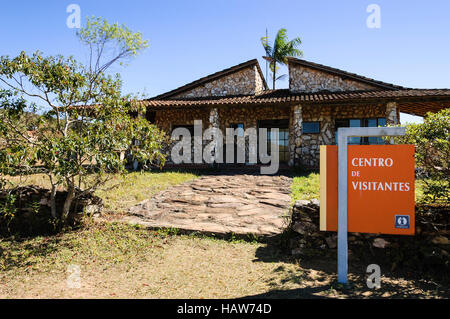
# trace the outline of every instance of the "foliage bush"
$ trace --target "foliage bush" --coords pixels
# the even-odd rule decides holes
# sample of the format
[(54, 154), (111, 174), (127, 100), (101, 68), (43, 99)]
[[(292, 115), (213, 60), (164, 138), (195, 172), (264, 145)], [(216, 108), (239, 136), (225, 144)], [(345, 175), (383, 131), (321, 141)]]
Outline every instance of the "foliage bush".
[(396, 143), (403, 144), (415, 144), (415, 158), (418, 175), (423, 181), (423, 195), (422, 200), (426, 203), (430, 203), (450, 205), (450, 170), (449, 166), (450, 154), (450, 107), (437, 113), (428, 113), (423, 123), (406, 124), (406, 135), (395, 138)]
[[(133, 57), (148, 46), (140, 33), (132, 33), (126, 26), (112, 25), (101, 19), (88, 19), (87, 27), (81, 29), (78, 34), (81, 41), (89, 50), (89, 61), (85, 64), (78, 63), (73, 57), (53, 56), (44, 56), (39, 50), (31, 55), (24, 52), (13, 58), (6, 56), (0, 57), (0, 175), (21, 175), (30, 174), (38, 165), (42, 173), (47, 175), (51, 185), (51, 211), (52, 217), (63, 221), (68, 219), (73, 204), (78, 197), (90, 194), (105, 185), (112, 174), (108, 172), (125, 173), (126, 160), (121, 155), (126, 152), (140, 162), (163, 166), (165, 159), (162, 149), (167, 139), (164, 133), (141, 116), (145, 111), (145, 106), (135, 102), (135, 96), (122, 94), (122, 84), (119, 74), (113, 75), (105, 73), (111, 66)], [(64, 204), (61, 210), (57, 210), (55, 199), (57, 189), (63, 189), (66, 193)], [(5, 181), (0, 179), (0, 191), (6, 188)]]

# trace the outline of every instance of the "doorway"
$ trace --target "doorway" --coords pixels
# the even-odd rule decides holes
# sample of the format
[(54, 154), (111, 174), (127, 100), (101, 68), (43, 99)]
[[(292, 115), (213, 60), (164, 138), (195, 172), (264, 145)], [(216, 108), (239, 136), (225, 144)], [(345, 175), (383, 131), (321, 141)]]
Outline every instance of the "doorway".
[(258, 121), (258, 128), (267, 128), (267, 146), (268, 154), (271, 155), (271, 133), (272, 129), (277, 128), (279, 129), (278, 147), (279, 149), (279, 161), (282, 163), (288, 163), (290, 155), (289, 152), (289, 119), (278, 119), (274, 120), (262, 120)]

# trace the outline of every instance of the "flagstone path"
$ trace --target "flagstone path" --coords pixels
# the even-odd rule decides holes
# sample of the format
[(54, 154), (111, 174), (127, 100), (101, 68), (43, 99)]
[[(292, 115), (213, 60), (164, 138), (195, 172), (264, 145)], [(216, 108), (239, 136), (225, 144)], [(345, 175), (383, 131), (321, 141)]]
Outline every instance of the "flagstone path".
[(204, 176), (189, 182), (174, 186), (130, 208), (129, 215), (125, 218), (129, 223), (145, 225), (152, 228), (169, 227), (185, 230), (222, 234), (230, 233), (241, 234), (272, 235), (281, 233), (286, 226), (291, 201), (290, 194), (291, 178), (283, 176), (239, 175), (215, 175), (211, 176)]

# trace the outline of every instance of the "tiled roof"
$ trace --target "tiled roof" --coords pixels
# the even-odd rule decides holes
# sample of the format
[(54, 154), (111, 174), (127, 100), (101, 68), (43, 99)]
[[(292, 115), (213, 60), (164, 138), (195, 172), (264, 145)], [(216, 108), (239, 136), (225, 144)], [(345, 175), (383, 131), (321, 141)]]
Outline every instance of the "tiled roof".
[(385, 98), (395, 100), (396, 98), (421, 97), (425, 98), (430, 97), (443, 97), (450, 98), (450, 89), (416, 89), (394, 90), (347, 91), (339, 92), (331, 92), (327, 91), (312, 93), (290, 93), (288, 89), (280, 89), (276, 90), (267, 90), (259, 94), (253, 95), (226, 96), (220, 97), (209, 97), (190, 99), (173, 99), (169, 100), (163, 99), (152, 99), (140, 101), (146, 105), (153, 107), (170, 107), (196, 105), (214, 105), (237, 104), (258, 104), (289, 103), (335, 102), (368, 99), (376, 99)]
[(353, 73), (352, 73), (331, 67), (316, 63), (304, 60), (291, 57), (288, 57), (288, 64), (294, 64), (313, 69), (324, 72), (341, 77), (368, 84), (377, 87), (381, 89), (405, 89), (404, 87), (376, 80), (369, 78)]
[[(385, 101), (401, 102), (404, 105), (412, 108), (403, 109), (409, 113), (423, 116), (428, 110), (425, 103), (429, 104), (433, 102), (434, 108), (444, 108), (450, 106), (450, 89), (413, 89), (391, 90), (352, 91), (336, 92), (331, 92), (327, 91), (314, 93), (292, 93), (287, 89), (280, 89), (276, 90), (268, 90), (256, 95), (225, 96), (221, 97), (210, 97), (190, 99), (176, 99), (172, 100), (158, 99), (151, 99), (138, 102), (150, 108), (159, 109), (166, 109), (184, 107), (220, 106), (231, 105), (292, 105), (297, 103), (304, 104), (309, 104), (313, 103), (322, 104), (333, 103), (331, 104), (342, 103), (380, 102)], [(413, 108), (415, 102), (422, 107)]]
[(195, 88), (208, 82), (215, 80), (222, 77), (239, 71), (252, 66), (256, 66), (258, 72), (262, 79), (264, 88), (267, 89), (268, 87), (259, 65), (257, 59), (253, 59), (248, 61), (209, 75), (170, 91), (159, 95), (153, 98), (156, 99), (161, 99), (170, 97)]

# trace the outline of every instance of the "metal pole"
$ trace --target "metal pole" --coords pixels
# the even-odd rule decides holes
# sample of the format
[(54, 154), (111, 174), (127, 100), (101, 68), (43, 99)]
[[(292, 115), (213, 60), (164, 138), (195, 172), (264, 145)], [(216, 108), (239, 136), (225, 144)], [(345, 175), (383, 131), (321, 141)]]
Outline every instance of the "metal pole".
[(339, 128), (338, 131), (338, 257), (338, 283), (347, 284), (348, 264), (348, 251), (347, 228), (347, 148), (348, 138), (345, 129)]
[(348, 280), (348, 258), (347, 221), (348, 223), (347, 214), (347, 198), (347, 177), (348, 163), (347, 158), (348, 154), (347, 150), (348, 142), (348, 137), (383, 136), (398, 136), (405, 135), (405, 128), (399, 127), (384, 127), (374, 128), (338, 128), (338, 247), (338, 283), (346, 284)]

